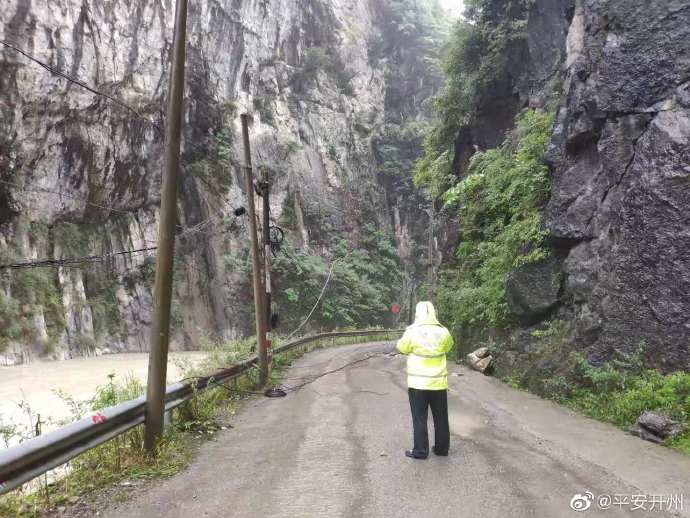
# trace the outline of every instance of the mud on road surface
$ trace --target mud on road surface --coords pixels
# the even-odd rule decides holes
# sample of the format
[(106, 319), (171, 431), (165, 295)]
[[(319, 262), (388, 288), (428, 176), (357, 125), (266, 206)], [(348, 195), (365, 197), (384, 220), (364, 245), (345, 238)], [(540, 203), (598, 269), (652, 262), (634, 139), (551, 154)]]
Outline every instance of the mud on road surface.
[[(301, 358), (289, 371), (285, 385), (298, 385), (310, 376), (331, 370), (377, 351), (383, 354), (323, 377), (280, 399), (259, 398), (249, 401), (234, 419), (233, 428), (219, 434), (216, 440), (203, 446), (198, 457), (184, 472), (145, 491), (137, 491), (130, 502), (113, 505), (100, 516), (117, 517), (432, 517), (531, 517), (556, 518), (574, 516), (690, 516), (690, 459), (666, 448), (644, 442), (608, 425), (599, 423), (464, 368), (451, 364), (449, 404), (452, 438), (450, 457), (415, 461), (404, 457), (403, 451), (411, 446), (411, 423), (405, 384), (404, 357), (388, 357), (392, 344), (350, 346), (318, 351)], [(653, 497), (677, 497), (685, 491), (685, 509), (650, 509)], [(576, 494), (582, 495), (579, 504), (588, 502), (588, 491), (595, 497), (586, 513), (572, 510), (570, 504)], [(602, 495), (611, 495), (610, 507), (602, 511), (598, 501)], [(633, 501), (639, 505), (644, 494), (647, 511), (633, 510)]]

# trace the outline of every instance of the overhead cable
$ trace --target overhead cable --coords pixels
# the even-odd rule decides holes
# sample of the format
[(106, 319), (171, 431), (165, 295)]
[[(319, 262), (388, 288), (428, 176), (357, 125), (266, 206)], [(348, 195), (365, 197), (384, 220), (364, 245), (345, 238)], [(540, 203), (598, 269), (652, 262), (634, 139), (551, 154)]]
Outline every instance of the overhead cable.
[(20, 190), (26, 192), (31, 192), (52, 194), (78, 200), (87, 205), (92, 206), (113, 212), (128, 215), (133, 213), (130, 211), (126, 211), (99, 204), (94, 202), (83, 200), (82, 197), (67, 193), (43, 188), (33, 187), (26, 187), (16, 183), (0, 179), (0, 184), (6, 185)]
[(352, 252), (348, 252), (345, 256), (335, 259), (332, 263), (326, 280), (318, 297), (316, 302), (307, 316), (298, 327), (289, 334), (284, 340), (288, 340), (296, 334), (309, 320), (319, 304), (324, 295), (329, 283), (332, 276), (333, 270), (336, 264), (340, 261), (348, 257)]
[(29, 59), (48, 71), (73, 83), (96, 95), (103, 97), (133, 113), (138, 118), (147, 122), (152, 125), (162, 134), (162, 128), (156, 122), (148, 118), (143, 115), (130, 105), (119, 99), (111, 95), (96, 89), (90, 86), (82, 81), (67, 74), (46, 63), (14, 44), (4, 40), (0, 40), (0, 44), (20, 54)]
[(102, 262), (110, 258), (123, 255), (131, 255), (156, 250), (158, 247), (149, 247), (133, 250), (128, 250), (99, 255), (56, 259), (44, 259), (36, 261), (31, 261), (19, 263), (13, 263), (0, 265), (0, 270), (7, 269), (16, 269), (40, 267), (68, 267), (86, 263)]

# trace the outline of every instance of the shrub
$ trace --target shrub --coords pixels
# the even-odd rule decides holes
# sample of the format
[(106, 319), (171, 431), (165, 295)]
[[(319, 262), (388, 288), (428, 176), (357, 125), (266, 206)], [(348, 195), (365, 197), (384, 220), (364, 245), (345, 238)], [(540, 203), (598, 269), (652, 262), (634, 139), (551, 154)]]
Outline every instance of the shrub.
[(441, 317), (455, 328), (487, 329), (493, 327), (506, 327), (513, 322), (505, 298), (505, 286), (508, 274), (515, 266), (544, 258), (547, 253), (542, 245), (545, 234), (541, 227), (541, 209), (549, 193), (548, 171), (542, 160), (550, 135), (552, 114), (530, 109), (518, 117), (516, 130), (507, 138), (501, 147), (476, 154), (472, 160), (468, 175), (444, 194), (447, 207), (456, 207), (459, 213), (463, 239), (456, 252), (457, 268), (449, 268), (442, 273), (438, 294), (438, 304)]
[(254, 97), (252, 102), (255, 110), (259, 113), (262, 123), (275, 126), (274, 107), (269, 97)]
[[(658, 411), (686, 425), (687, 431), (675, 440), (667, 441), (668, 445), (686, 453), (690, 454), (690, 373), (680, 372), (665, 374), (653, 369), (643, 367), (642, 346), (635, 352), (600, 366), (591, 365), (581, 353), (572, 353), (562, 367), (547, 377), (542, 379), (537, 392), (541, 395), (557, 401), (583, 413), (595, 419), (611, 423), (623, 428), (630, 427), (644, 411)], [(525, 377), (517, 385), (524, 386)], [(510, 382), (515, 383), (515, 377), (510, 377)]]
[(286, 328), (294, 328), (307, 316), (316, 302), (332, 268), (331, 278), (312, 320), (314, 325), (331, 329), (339, 327), (382, 325), (389, 314), (389, 309), (400, 287), (401, 279), (401, 269), (397, 252), (391, 239), (382, 232), (369, 225), (363, 229), (358, 248), (350, 251), (344, 241), (340, 244), (336, 258), (329, 264), (324, 258), (296, 248), (287, 240), (272, 266), (277, 286), (291, 286), (285, 290), (278, 289), (274, 295), (282, 321)]

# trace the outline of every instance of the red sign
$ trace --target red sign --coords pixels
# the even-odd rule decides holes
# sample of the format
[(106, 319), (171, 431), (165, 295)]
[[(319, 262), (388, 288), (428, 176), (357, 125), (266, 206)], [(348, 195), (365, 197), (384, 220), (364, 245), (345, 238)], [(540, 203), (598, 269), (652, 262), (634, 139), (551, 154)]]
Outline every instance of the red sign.
[(399, 314), (401, 310), (401, 306), (399, 304), (395, 303), (394, 303), (391, 308), (391, 310), (394, 315), (398, 315)]
[(107, 421), (107, 417), (101, 413), (99, 412), (92, 416), (92, 422), (95, 424), (102, 423)]

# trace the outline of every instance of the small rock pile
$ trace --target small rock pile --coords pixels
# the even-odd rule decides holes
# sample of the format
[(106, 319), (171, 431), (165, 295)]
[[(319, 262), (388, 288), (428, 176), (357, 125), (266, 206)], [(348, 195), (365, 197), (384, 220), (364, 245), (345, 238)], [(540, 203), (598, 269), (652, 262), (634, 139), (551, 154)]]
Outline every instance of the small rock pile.
[(473, 369), (478, 371), (482, 373), (486, 373), (491, 366), (493, 362), (493, 356), (489, 353), (489, 349), (486, 347), (482, 347), (467, 355), (467, 359), (469, 364)]
[(658, 412), (644, 411), (638, 418), (635, 424), (629, 428), (630, 433), (641, 438), (658, 444), (663, 442), (667, 439), (676, 437), (684, 432), (684, 425)]

